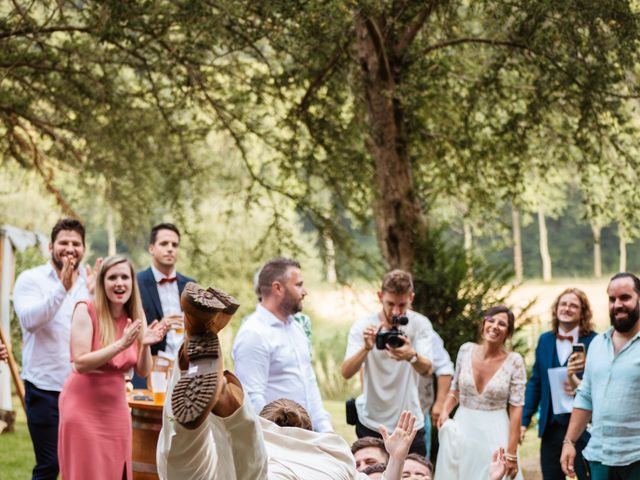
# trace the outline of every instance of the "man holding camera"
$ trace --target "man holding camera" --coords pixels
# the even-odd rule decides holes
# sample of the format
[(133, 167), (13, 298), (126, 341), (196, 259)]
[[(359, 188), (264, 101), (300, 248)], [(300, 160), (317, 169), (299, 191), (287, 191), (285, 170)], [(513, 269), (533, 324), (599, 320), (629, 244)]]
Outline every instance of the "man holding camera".
[(355, 424), (358, 438), (366, 436), (382, 437), (377, 430), (380, 423), (388, 429), (393, 429), (403, 410), (409, 410), (416, 418), (415, 427), (419, 430), (409, 451), (425, 455), (424, 426), (424, 415), (421, 409), (418, 390), (420, 375), (430, 372), (432, 365), (431, 361), (432, 329), (430, 321), (424, 316), (409, 309), (414, 296), (412, 278), (408, 271), (394, 270), (385, 275), (378, 296), (382, 305), (381, 311), (358, 320), (350, 330), (345, 358), (341, 371), (344, 378), (349, 379), (363, 368), (363, 392), (356, 400), (357, 417)]

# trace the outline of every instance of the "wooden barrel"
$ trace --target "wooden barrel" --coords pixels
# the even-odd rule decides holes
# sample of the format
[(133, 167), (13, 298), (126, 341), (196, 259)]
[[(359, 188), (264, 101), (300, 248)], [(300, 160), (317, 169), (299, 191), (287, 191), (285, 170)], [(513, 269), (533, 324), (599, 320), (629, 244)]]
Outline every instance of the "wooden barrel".
[(162, 425), (162, 404), (144, 400), (135, 400), (133, 396), (139, 396), (143, 395), (153, 398), (152, 392), (148, 390), (134, 390), (129, 396), (129, 405), (131, 409), (132, 421), (132, 460), (133, 480), (158, 480), (159, 478), (157, 471), (156, 458), (156, 452), (159, 435)]

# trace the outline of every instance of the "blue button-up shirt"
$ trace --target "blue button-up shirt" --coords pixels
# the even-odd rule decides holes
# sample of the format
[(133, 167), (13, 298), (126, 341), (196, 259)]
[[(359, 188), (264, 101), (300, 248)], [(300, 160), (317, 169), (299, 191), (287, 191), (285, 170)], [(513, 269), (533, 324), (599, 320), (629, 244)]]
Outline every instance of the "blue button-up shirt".
[(582, 455), (589, 461), (599, 462), (608, 466), (625, 466), (640, 460), (640, 331), (615, 355), (612, 339), (613, 329), (595, 337), (589, 348), (583, 380), (577, 392), (574, 404), (574, 408), (592, 411), (592, 421), (591, 438)]

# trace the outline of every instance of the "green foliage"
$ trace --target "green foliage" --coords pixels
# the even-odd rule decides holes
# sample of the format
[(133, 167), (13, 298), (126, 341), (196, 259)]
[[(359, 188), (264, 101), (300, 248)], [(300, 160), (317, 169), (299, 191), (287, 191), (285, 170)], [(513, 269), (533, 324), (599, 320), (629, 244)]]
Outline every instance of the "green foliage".
[(345, 400), (350, 397), (357, 396), (360, 387), (359, 383), (359, 379), (357, 375), (349, 380), (345, 380), (341, 373), (341, 367), (343, 362), (347, 344), (348, 333), (348, 329), (341, 329), (337, 331), (332, 331), (331, 334), (319, 334), (318, 329), (319, 324), (316, 321), (315, 325), (314, 336), (313, 364), (321, 394), (324, 400)]
[[(482, 259), (468, 254), (459, 243), (447, 237), (447, 232), (444, 227), (431, 228), (429, 233), (421, 242), (414, 272), (414, 281), (415, 297), (413, 304), (415, 310), (425, 315), (432, 321), (434, 328), (443, 339), (447, 350), (454, 358), (463, 343), (478, 340), (481, 321), (481, 313), (492, 306), (503, 304), (514, 287), (506, 287), (512, 274), (508, 266), (504, 264), (498, 266), (489, 264)], [(528, 323), (525, 307), (517, 318), (516, 334)], [(518, 340), (515, 334), (513, 348), (524, 355), (526, 351), (524, 342)]]

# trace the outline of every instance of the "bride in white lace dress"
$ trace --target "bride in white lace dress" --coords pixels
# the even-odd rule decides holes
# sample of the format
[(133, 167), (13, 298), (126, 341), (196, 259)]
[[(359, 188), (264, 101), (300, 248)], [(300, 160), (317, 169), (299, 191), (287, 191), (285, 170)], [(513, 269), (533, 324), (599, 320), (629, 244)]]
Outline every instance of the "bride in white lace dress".
[[(493, 452), (502, 446), (506, 451), (507, 478), (523, 479), (522, 474), (518, 466), (517, 450), (524, 397), (526, 374), (523, 359), (518, 353), (506, 351), (504, 343), (512, 335), (514, 327), (514, 315), (507, 307), (499, 306), (490, 309), (485, 313), (481, 327), (481, 340), (479, 344), (466, 343), (460, 347), (457, 358), (455, 376), (438, 421), (440, 445), (436, 465), (435, 480), (464, 480), (487, 479)], [(460, 404), (453, 420), (448, 417), (459, 400)]]

